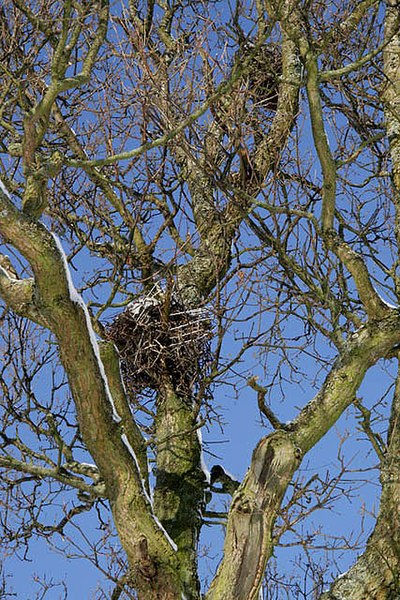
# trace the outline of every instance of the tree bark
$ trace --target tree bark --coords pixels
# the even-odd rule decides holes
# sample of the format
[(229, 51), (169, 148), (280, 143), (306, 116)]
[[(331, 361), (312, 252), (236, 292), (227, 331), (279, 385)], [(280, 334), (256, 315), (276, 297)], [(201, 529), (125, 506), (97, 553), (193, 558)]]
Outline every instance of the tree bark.
[(200, 584), (197, 572), (197, 553), (201, 522), (201, 513), (204, 503), (205, 476), (201, 468), (201, 448), (192, 398), (177, 393), (169, 381), (165, 381), (161, 388), (157, 402), (156, 431), (157, 448), (156, 465), (156, 484), (154, 492), (154, 509), (157, 516), (178, 547), (179, 570), (185, 596), (189, 600), (197, 600), (200, 596)]
[(384, 461), (381, 465), (381, 473), (380, 477), (382, 488), (379, 512), (373, 533), (368, 540), (366, 549), (349, 571), (335, 580), (330, 589), (319, 598), (323, 600), (363, 600), (367, 598), (371, 600), (395, 600), (400, 597), (400, 370), (399, 370), (394, 394), (387, 445)]
[(257, 600), (267, 561), (273, 552), (272, 530), (285, 492), (304, 455), (323, 437), (353, 400), (367, 370), (381, 358), (389, 354), (400, 338), (400, 316), (397, 310), (393, 310), (389, 317), (369, 324), (353, 335), (345, 352), (337, 359), (320, 392), (309, 402), (296, 419), (285, 427), (260, 441), (254, 452), (249, 471), (233, 499), (229, 514), (224, 549), (224, 557), (206, 596), (207, 600), (222, 600), (228, 597), (233, 600)]
[[(76, 295), (71, 283), (68, 267), (51, 233), (41, 224), (34, 221), (16, 209), (6, 194), (0, 189), (0, 234), (20, 251), (30, 263), (34, 273), (34, 290), (32, 294), (32, 302), (41, 319), (54, 334), (58, 342), (61, 360), (66, 372), (75, 402), (81, 435), (99, 470), (106, 487), (106, 495), (110, 502), (116, 527), (131, 568), (131, 576), (140, 598), (147, 600), (170, 600), (178, 598), (181, 590), (177, 555), (167, 536), (155, 519), (152, 506), (146, 495), (135, 450), (131, 444), (138, 440), (130, 422), (132, 418), (128, 407), (120, 406), (126, 399), (119, 393), (120, 416), (117, 412), (87, 311)], [(24, 316), (30, 316), (24, 312), (19, 293), (15, 297), (15, 304), (9, 295), (10, 306)], [(138, 454), (143, 453), (143, 449), (139, 445)]]

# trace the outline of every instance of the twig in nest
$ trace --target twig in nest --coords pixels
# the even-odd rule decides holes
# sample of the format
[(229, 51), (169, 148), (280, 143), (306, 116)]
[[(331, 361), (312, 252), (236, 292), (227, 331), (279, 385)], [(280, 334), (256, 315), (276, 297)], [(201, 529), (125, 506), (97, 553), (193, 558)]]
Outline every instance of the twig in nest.
[[(151, 296), (146, 296), (130, 304), (125, 311), (119, 314), (106, 328), (106, 336), (115, 343), (120, 353), (122, 372), (127, 389), (134, 393), (141, 392), (147, 388), (157, 391), (162, 374), (168, 375), (178, 391), (191, 396), (194, 387), (207, 375), (207, 365), (211, 364), (211, 350), (210, 346), (211, 330), (211, 322), (203, 309), (189, 310), (174, 297), (167, 298)], [(165, 310), (165, 302), (169, 302), (168, 310)]]

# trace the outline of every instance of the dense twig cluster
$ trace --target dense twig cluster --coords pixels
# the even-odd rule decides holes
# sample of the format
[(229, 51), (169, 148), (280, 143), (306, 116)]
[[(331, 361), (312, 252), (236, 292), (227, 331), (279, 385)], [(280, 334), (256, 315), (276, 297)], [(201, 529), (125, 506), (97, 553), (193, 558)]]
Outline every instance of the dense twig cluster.
[(210, 337), (212, 324), (203, 309), (187, 309), (179, 300), (156, 297), (149, 295), (129, 304), (125, 311), (119, 314), (107, 328), (108, 337), (115, 343), (120, 353), (122, 373), (126, 387), (129, 392), (140, 392), (148, 388), (153, 390), (158, 389), (164, 375), (169, 377), (178, 390), (185, 394), (191, 394), (193, 388), (207, 372), (206, 365), (211, 363)]
[(254, 55), (254, 47), (247, 46), (240, 51), (239, 60), (245, 60), (249, 55), (253, 54), (250, 63), (250, 67), (241, 84), (245, 86), (247, 92), (246, 96), (251, 99), (254, 104), (265, 110), (271, 111), (275, 111), (277, 107), (279, 79), (282, 73), (282, 57), (281, 50), (278, 46), (271, 44), (261, 46)]

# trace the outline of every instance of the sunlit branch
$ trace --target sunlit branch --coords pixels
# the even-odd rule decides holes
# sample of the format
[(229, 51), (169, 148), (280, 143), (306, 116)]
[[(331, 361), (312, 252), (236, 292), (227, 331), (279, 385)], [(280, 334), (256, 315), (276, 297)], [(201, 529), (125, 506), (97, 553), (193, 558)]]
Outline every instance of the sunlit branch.
[(334, 80), (339, 79), (345, 75), (347, 75), (354, 71), (359, 69), (370, 62), (373, 58), (382, 52), (389, 42), (385, 40), (385, 42), (381, 44), (374, 50), (368, 53), (364, 56), (358, 60), (348, 64), (338, 69), (327, 71), (322, 71), (319, 75), (319, 79), (321, 82)]
[(49, 468), (37, 465), (31, 462), (27, 463), (8, 456), (0, 456), (0, 467), (1, 467), (29, 474), (39, 478), (48, 478), (56, 480), (63, 484), (70, 486), (95, 497), (104, 497), (106, 493), (104, 484), (88, 484), (81, 478), (57, 468)]
[(66, 164), (75, 167), (85, 167), (110, 165), (122, 161), (138, 157), (152, 149), (167, 145), (171, 141), (187, 128), (198, 120), (210, 107), (216, 101), (230, 92), (236, 83), (242, 76), (249, 64), (252, 57), (257, 51), (257, 46), (252, 54), (234, 70), (229, 80), (223, 82), (217, 87), (216, 91), (201, 104), (199, 108), (168, 132), (154, 140), (146, 143), (132, 150), (101, 159), (102, 158), (87, 161), (75, 160), (67, 160)]
[(371, 411), (365, 407), (360, 399), (355, 398), (353, 402), (360, 414), (359, 420), (362, 428), (365, 433), (370, 441), (380, 461), (383, 461), (385, 458), (385, 449), (382, 441), (379, 436), (372, 431), (371, 424)]
[(306, 86), (309, 104), (313, 136), (315, 145), (322, 169), (323, 176), (322, 222), (322, 229), (327, 232), (333, 228), (336, 197), (336, 166), (329, 145), (322, 110), (318, 81), (319, 77), (317, 59), (312, 53), (311, 49), (307, 48), (304, 57), (307, 69), (307, 82)]
[(265, 403), (265, 397), (268, 391), (266, 388), (258, 384), (256, 377), (251, 377), (247, 382), (249, 386), (257, 392), (258, 407), (260, 411), (268, 420), (274, 429), (285, 429), (285, 424), (279, 421), (279, 420), (273, 412)]
[(361, 255), (356, 252), (347, 244), (342, 241), (336, 236), (332, 235), (328, 241), (329, 244), (351, 274), (353, 278), (361, 301), (368, 315), (372, 319), (377, 319), (386, 317), (392, 309), (382, 300), (372, 284), (369, 272)]

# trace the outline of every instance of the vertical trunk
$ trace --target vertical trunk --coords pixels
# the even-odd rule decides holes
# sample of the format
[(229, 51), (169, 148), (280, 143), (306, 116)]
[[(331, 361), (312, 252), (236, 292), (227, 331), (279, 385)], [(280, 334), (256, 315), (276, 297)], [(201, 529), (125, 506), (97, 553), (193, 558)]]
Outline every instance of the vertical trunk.
[(254, 451), (251, 466), (242, 484), (233, 498), (227, 527), (223, 560), (207, 595), (207, 600), (256, 600), (259, 596), (259, 591), (266, 563), (273, 550), (273, 537), (272, 532), (279, 506), (291, 477), (299, 464), (300, 459), (297, 455), (290, 436), (286, 432), (278, 431), (270, 436), (261, 440)]
[[(267, 561), (272, 554), (274, 545), (272, 531), (286, 489), (302, 458), (328, 431), (352, 401), (366, 371), (382, 356), (386, 356), (397, 342), (399, 334), (399, 316), (395, 310), (390, 317), (369, 325), (353, 335), (346, 352), (335, 362), (320, 391), (302, 410), (297, 418), (285, 429), (276, 431), (259, 442), (253, 454), (249, 471), (233, 498), (227, 525), (223, 559), (207, 594), (206, 600), (257, 600)], [(349, 596), (345, 594), (327, 596), (325, 600), (345, 600), (389, 599), (390, 596), (369, 596), (368, 588), (364, 588), (363, 595)], [(379, 572), (383, 571), (385, 558), (382, 552), (390, 534), (390, 524), (383, 546), (377, 546), (377, 552), (381, 552), (380, 564), (375, 555), (371, 557), (370, 565), (379, 564)], [(391, 491), (393, 502), (390, 519), (397, 523), (399, 506), (397, 491)], [(393, 549), (390, 556), (395, 557)]]
[[(382, 90), (382, 99), (384, 107), (386, 131), (389, 144), (392, 167), (391, 173), (393, 186), (392, 191), (392, 200), (395, 212), (395, 233), (398, 253), (400, 249), (400, 117), (400, 60), (399, 56), (400, 50), (399, 15), (398, 2), (388, 1), (386, 5), (385, 30), (385, 40), (387, 44), (383, 52), (385, 80)], [(400, 261), (399, 256), (395, 264), (396, 268), (394, 280), (397, 297), (400, 298)]]
[(191, 397), (183, 396), (176, 392), (170, 382), (164, 382), (158, 401), (156, 424), (157, 452), (156, 469), (156, 484), (154, 496), (154, 509), (157, 516), (178, 547), (178, 556), (182, 586), (187, 600), (195, 600), (199, 598), (200, 588), (197, 572), (197, 546), (201, 523), (201, 511), (204, 495), (204, 474), (201, 469), (201, 450)]
[(375, 528), (367, 543), (367, 548), (352, 568), (333, 583), (330, 590), (321, 596), (321, 600), (336, 600), (341, 597), (350, 600), (395, 600), (400, 598), (400, 450), (400, 369), (399, 371), (393, 401), (386, 456), (381, 467), (381, 480), (382, 488), (380, 508)]

